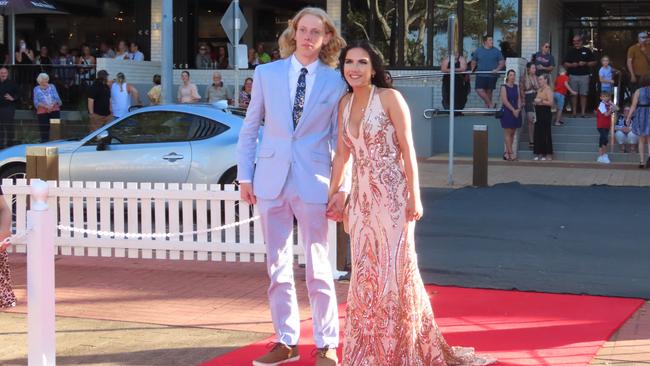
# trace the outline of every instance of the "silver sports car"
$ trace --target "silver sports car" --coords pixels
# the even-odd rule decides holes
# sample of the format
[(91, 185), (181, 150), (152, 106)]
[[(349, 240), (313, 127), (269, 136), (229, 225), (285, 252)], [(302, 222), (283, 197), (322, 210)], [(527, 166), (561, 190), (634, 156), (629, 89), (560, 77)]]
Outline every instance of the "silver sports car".
[(74, 181), (112, 181), (135, 182), (190, 183), (233, 183), (236, 178), (236, 145), (243, 118), (229, 109), (210, 105), (186, 104), (155, 106), (138, 109), (116, 120), (80, 139), (56, 141), (35, 145), (18, 145), (0, 151), (0, 178), (23, 178), (26, 170), (26, 146), (54, 146), (58, 148), (59, 158), (59, 179)]

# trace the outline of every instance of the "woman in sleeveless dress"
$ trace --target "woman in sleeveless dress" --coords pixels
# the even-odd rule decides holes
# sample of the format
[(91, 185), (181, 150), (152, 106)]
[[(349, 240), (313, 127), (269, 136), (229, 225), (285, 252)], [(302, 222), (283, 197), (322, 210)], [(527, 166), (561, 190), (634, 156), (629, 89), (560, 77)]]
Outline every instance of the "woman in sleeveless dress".
[(505, 81), (500, 90), (500, 97), (502, 104), (502, 108), (503, 114), (501, 118), (501, 125), (504, 130), (504, 143), (505, 151), (503, 157), (504, 160), (512, 161), (517, 159), (513, 150), (513, 144), (516, 130), (522, 126), (521, 117), (521, 96), (518, 87), (515, 83), (516, 75), (515, 71), (511, 69), (507, 71)]
[[(414, 241), (414, 225), (422, 215), (416, 158), (411, 133), (409, 109), (401, 94), (387, 85), (384, 78), (383, 61), (378, 50), (365, 41), (349, 46), (342, 52), (340, 62), (341, 70), (350, 92), (340, 100), (337, 154), (333, 165), (330, 198), (338, 192), (343, 180), (343, 173), (352, 155), (352, 186), (347, 207), (352, 254), (352, 265), (343, 348), (343, 366), (380, 365), (402, 366), (413, 365), (439, 366), (446, 365), (482, 365), (493, 363), (493, 359), (476, 356), (471, 348), (449, 347), (435, 323), (431, 304), (418, 270)], [(328, 217), (341, 218), (342, 214), (337, 211), (336, 203), (333, 199), (328, 206)]]
[[(639, 168), (650, 168), (650, 74), (645, 74), (640, 79), (639, 83), (641, 87), (634, 92), (630, 112), (625, 120), (628, 125), (633, 117), (632, 132), (638, 136), (639, 136), (638, 148), (640, 160)], [(644, 147), (647, 147), (648, 151), (647, 161), (644, 156)]]
[(524, 107), (526, 120), (528, 123), (529, 146), (532, 150), (534, 143), (534, 132), (536, 120), (536, 113), (534, 101), (539, 87), (536, 72), (536, 66), (532, 61), (527, 64), (526, 72), (523, 76), (520, 84), (524, 84), (522, 89), (524, 96)]
[[(7, 252), (8, 245), (0, 244), (0, 309), (4, 309), (12, 307), (16, 305), (16, 298), (13, 292), (11, 281), (10, 271)], [(2, 190), (0, 187), (0, 241), (11, 235), (10, 227), (11, 225), (11, 212), (2, 194)]]

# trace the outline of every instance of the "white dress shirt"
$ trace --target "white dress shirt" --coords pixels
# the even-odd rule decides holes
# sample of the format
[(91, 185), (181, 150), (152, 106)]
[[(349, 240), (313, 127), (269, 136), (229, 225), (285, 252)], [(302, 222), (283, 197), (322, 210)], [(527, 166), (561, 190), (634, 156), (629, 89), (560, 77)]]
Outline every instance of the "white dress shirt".
[(318, 68), (319, 59), (304, 67), (293, 54), (290, 59), (291, 65), (289, 72), (289, 83), (290, 89), (291, 107), (294, 104), (298, 80), (302, 67), (307, 68), (308, 72), (306, 75), (306, 84), (304, 106), (306, 106), (308, 102), (309, 97), (314, 85), (316, 76), (316, 72)]

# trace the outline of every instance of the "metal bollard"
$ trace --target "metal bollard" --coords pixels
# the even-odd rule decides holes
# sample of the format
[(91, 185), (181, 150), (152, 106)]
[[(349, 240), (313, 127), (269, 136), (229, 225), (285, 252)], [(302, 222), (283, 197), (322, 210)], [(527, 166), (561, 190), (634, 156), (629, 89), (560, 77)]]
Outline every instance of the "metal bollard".
[(482, 187), (488, 187), (488, 136), (487, 125), (473, 125), (473, 186)]
[(55, 337), (55, 290), (54, 249), (55, 227), (54, 217), (49, 209), (47, 202), (49, 191), (47, 183), (37, 179), (32, 182), (31, 208), (28, 212), (28, 227), (32, 230), (28, 237), (27, 260), (28, 329), (28, 366), (56, 366)]
[(58, 149), (55, 147), (29, 146), (26, 150), (26, 164), (27, 162), (26, 171), (27, 179), (41, 179), (46, 181), (51, 180), (59, 180), (59, 168)]

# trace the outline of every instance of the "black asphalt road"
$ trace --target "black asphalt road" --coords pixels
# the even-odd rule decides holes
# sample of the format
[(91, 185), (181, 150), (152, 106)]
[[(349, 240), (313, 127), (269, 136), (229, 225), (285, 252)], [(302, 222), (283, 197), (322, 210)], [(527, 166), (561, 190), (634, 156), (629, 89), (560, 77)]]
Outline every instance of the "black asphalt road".
[(650, 188), (595, 186), (588, 187), (528, 186), (512, 183), (497, 185), (489, 188), (437, 189), (424, 189), (422, 193), (425, 215), (416, 228), (416, 242), (421, 273), (425, 282), (442, 285), (548, 292), (650, 298)]

